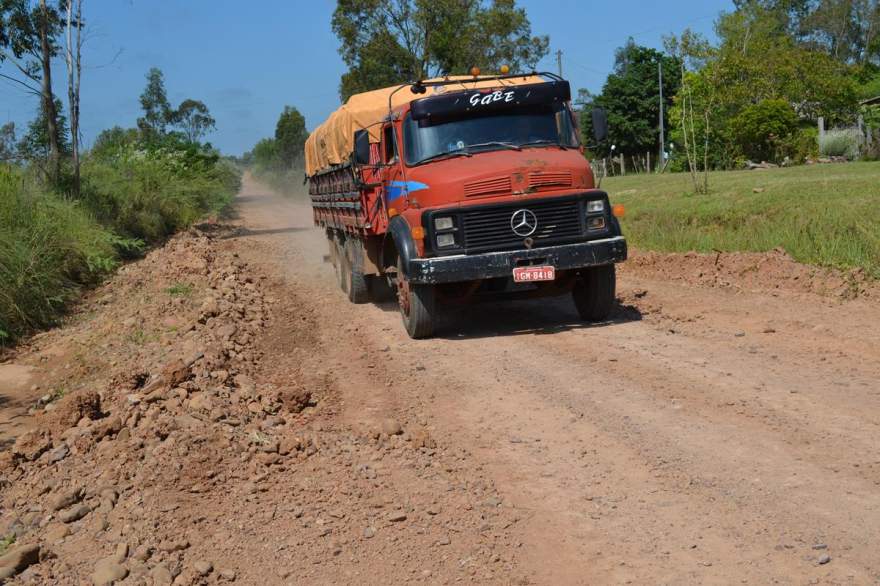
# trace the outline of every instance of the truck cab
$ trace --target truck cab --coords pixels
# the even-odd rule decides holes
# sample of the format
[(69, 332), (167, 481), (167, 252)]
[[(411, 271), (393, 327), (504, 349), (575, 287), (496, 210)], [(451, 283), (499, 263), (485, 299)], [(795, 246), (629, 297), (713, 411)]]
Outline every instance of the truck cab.
[(615, 293), (615, 263), (627, 258), (626, 242), (606, 194), (597, 188), (578, 136), (576, 119), (570, 107), (570, 90), (567, 82), (555, 77), (535, 83), (510, 84), (502, 77), (488, 87), (471, 87), (459, 81), (419, 82), (403, 89), (415, 96), (390, 109), (379, 125), (379, 143), (372, 143), (366, 129), (354, 133), (352, 165), (367, 206), (372, 205), (375, 213), (366, 212), (370, 233), (354, 236), (358, 244), (345, 246), (334, 232), (331, 236), (331, 257), (343, 258), (343, 272), (356, 268), (369, 289), (395, 292), (406, 331), (414, 338), (431, 336), (441, 307), (493, 297), (516, 298), (571, 294), (580, 316), (587, 320), (605, 320), (611, 311)]

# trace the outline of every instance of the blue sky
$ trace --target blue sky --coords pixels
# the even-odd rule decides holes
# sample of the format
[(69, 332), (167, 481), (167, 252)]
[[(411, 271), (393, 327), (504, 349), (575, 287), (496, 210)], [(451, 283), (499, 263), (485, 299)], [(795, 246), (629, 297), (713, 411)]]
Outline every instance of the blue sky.
[[(310, 130), (338, 106), (337, 83), (345, 68), (337, 52), (338, 43), (329, 26), (334, 0), (265, 0), (247, 3), (240, 0), (84, 0), (85, 13), (89, 26), (82, 94), (82, 130), (87, 146), (102, 129), (115, 125), (133, 126), (140, 113), (138, 99), (145, 83), (145, 72), (154, 65), (164, 70), (170, 100), (175, 105), (185, 98), (201, 99), (208, 105), (218, 122), (218, 130), (208, 138), (226, 153), (241, 154), (262, 137), (272, 135), (277, 117), (285, 104), (296, 106), (305, 116)], [(529, 14), (534, 33), (550, 35), (551, 53), (538, 68), (556, 70), (555, 50), (563, 50), (563, 71), (575, 89), (582, 88), (599, 91), (613, 63), (613, 52), (631, 36), (640, 44), (661, 48), (663, 35), (690, 27), (712, 37), (713, 22), (721, 11), (733, 9), (731, 0), (670, 0), (664, 3), (643, 1), (587, 2), (572, 0), (518, 0)], [(8, 83), (0, 81), (0, 125), (11, 119), (21, 131), (38, 106), (33, 98)], [(66, 96), (64, 64), (59, 61), (54, 72), (57, 89)]]

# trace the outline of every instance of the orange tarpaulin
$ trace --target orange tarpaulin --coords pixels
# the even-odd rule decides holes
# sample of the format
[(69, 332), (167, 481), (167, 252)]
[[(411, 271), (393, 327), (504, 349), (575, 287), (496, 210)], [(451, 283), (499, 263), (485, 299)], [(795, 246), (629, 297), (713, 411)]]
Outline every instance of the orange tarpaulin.
[(412, 101), (432, 96), (437, 93), (539, 83), (546, 81), (539, 76), (531, 75), (502, 79), (475, 79), (469, 76), (456, 76), (444, 78), (461, 82), (442, 86), (428, 86), (426, 94), (414, 94), (408, 85), (395, 92), (399, 86), (390, 87), (354, 95), (343, 105), (335, 111), (319, 126), (311, 133), (305, 145), (306, 175), (311, 176), (332, 166), (348, 161), (353, 149), (353, 137), (356, 130), (365, 129), (369, 131), (371, 142), (379, 142), (381, 128), (379, 123), (389, 115), (389, 96), (392, 110)]

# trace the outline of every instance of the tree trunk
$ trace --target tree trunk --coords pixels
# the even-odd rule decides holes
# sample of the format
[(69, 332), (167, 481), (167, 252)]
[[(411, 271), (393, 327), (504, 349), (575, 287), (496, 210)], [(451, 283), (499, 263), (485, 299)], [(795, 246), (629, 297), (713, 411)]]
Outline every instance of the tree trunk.
[(39, 27), (41, 50), (42, 79), (41, 92), (44, 112), (46, 119), (50, 153), (49, 167), (51, 180), (54, 185), (58, 184), (60, 176), (60, 155), (58, 125), (54, 97), (52, 90), (51, 69), (51, 47), (48, 35), (49, 19), (45, 0), (40, 0), (41, 16)]
[[(73, 191), (75, 196), (80, 197), (80, 176), (79, 137), (80, 89), (81, 59), (82, 2), (81, 0), (70, 0), (67, 5), (66, 42), (66, 60), (68, 76), (68, 92), (73, 170)], [(76, 31), (76, 37), (74, 41), (72, 29), (74, 25), (73, 6), (75, 1), (77, 6), (75, 21)]]

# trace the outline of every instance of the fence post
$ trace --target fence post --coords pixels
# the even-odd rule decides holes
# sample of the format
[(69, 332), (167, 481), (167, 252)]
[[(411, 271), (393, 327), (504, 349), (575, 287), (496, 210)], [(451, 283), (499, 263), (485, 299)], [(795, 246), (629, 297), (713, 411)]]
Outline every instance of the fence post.
[(620, 158), (621, 176), (625, 176), (626, 174), (625, 157), (623, 153), (621, 153)]
[(860, 114), (857, 121), (859, 136), (859, 142), (860, 146), (864, 145), (866, 141), (864, 131), (864, 117)]
[(824, 117), (819, 117), (818, 120), (818, 126), (819, 138), (820, 142), (823, 138), (824, 140), (825, 132), (825, 126)]

